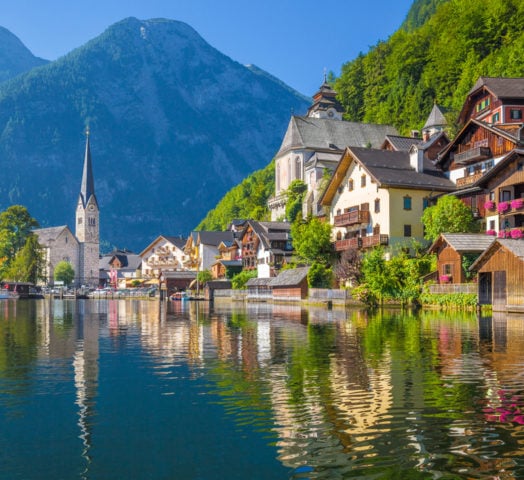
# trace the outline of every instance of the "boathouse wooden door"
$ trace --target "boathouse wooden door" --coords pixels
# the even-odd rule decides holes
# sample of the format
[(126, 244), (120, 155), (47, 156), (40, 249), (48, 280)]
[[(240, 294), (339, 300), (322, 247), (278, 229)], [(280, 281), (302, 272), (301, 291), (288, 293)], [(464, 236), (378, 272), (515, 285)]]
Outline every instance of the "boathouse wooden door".
[(506, 276), (506, 271), (495, 271), (493, 279), (493, 309), (500, 310), (506, 308), (507, 302)]
[(492, 272), (479, 272), (478, 289), (478, 298), (479, 304), (484, 305), (492, 305)]

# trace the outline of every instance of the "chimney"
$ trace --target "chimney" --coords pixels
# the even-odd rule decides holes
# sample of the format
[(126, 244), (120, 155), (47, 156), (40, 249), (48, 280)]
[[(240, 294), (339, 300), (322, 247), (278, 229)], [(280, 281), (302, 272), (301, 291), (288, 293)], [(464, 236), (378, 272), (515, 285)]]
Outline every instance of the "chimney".
[(414, 138), (419, 138), (420, 132), (417, 130), (411, 130), (411, 137)]
[(426, 142), (430, 139), (430, 130), (428, 129), (424, 130), (423, 131), (423, 141)]
[(410, 166), (415, 169), (416, 172), (423, 172), (423, 157), (424, 153), (423, 150), (419, 150), (416, 146), (413, 146), (410, 150), (409, 154), (410, 156)]

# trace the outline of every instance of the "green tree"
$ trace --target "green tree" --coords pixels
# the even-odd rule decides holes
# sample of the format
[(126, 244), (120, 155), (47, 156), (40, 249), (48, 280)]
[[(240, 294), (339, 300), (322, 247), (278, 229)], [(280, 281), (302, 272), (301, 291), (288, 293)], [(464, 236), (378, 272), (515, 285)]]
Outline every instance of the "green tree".
[(333, 285), (333, 272), (331, 268), (322, 263), (314, 262), (309, 269), (307, 274), (308, 286), (311, 288), (331, 288)]
[(26, 207), (19, 205), (13, 205), (0, 214), (0, 259), (2, 259), (0, 267), (0, 278), (3, 277), (6, 271), (14, 260), (17, 254), (25, 244), (28, 237), (33, 229), (39, 226), (38, 222), (30, 215)]
[(307, 190), (307, 185), (303, 181), (299, 180), (293, 180), (290, 184), (288, 188), (285, 193), (287, 198), (286, 202), (285, 213), (286, 218), (289, 222), (293, 222), (298, 219), (302, 217), (302, 207), (304, 196)]
[(197, 274), (197, 280), (199, 284), (204, 284), (213, 279), (212, 273), (209, 270), (205, 269), (207, 270), (199, 271)]
[(34, 234), (30, 234), (27, 238), (26, 242), (23, 248), (19, 251), (7, 270), (5, 276), (13, 280), (18, 281), (30, 282), (36, 284), (41, 280), (45, 279), (44, 273), (45, 269), (45, 260), (43, 251), (38, 242), (38, 237)]
[(327, 222), (321, 222), (317, 217), (312, 217), (305, 221), (299, 220), (295, 221), (291, 227), (291, 235), (294, 249), (298, 257), (307, 263), (312, 264), (316, 262), (328, 265), (332, 261), (334, 254), (331, 239), (331, 225)]
[(68, 287), (73, 281), (75, 276), (75, 272), (72, 266), (69, 262), (65, 261), (60, 261), (56, 266), (54, 272), (54, 277), (55, 281), (59, 281), (63, 282)]
[(450, 195), (440, 197), (435, 205), (426, 209), (422, 216), (422, 222), (425, 228), (425, 238), (433, 242), (441, 233), (465, 233), (478, 231), (471, 209), (455, 196)]
[(234, 276), (231, 280), (233, 289), (244, 289), (248, 280), (252, 278), (257, 278), (257, 270), (243, 270)]

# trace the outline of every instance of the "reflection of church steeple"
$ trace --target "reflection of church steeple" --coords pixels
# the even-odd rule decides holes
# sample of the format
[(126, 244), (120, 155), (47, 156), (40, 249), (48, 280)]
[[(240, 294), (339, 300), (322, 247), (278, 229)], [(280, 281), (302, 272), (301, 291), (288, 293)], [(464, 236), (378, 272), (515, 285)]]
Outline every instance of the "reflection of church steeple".
[[(79, 437), (83, 442), (82, 456), (85, 461), (85, 467), (83, 478), (88, 478), (87, 474), (91, 461), (89, 453), (91, 446), (91, 436), (92, 418), (95, 412), (95, 400), (97, 393), (99, 370), (98, 364), (99, 350), (98, 340), (99, 338), (99, 323), (95, 317), (89, 318), (88, 322), (84, 321), (85, 315), (80, 315), (77, 310), (77, 323), (79, 327), (79, 337), (73, 361), (75, 386), (76, 390), (76, 404), (79, 408), (77, 425), (79, 426), (80, 432)], [(85, 304), (79, 303), (77, 308), (85, 308)]]
[(343, 107), (336, 97), (337, 94), (328, 83), (326, 75), (324, 75), (324, 81), (317, 92), (313, 95), (313, 104), (309, 107), (307, 115), (309, 117), (341, 120), (344, 109)]

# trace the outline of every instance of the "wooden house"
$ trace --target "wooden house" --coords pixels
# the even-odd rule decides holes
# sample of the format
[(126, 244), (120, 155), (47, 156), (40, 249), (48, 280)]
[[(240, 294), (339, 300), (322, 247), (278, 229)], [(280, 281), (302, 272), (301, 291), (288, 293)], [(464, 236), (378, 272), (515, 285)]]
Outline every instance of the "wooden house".
[(270, 286), (272, 290), (272, 296), (274, 301), (299, 301), (302, 299), (307, 298), (308, 292), (307, 274), (310, 267), (300, 267), (302, 268), (291, 269), (281, 271), (278, 276), (272, 279), (270, 283)]
[(272, 291), (271, 284), (272, 278), (252, 278), (247, 281), (246, 285), (247, 291), (247, 299), (254, 301), (264, 301), (272, 299)]
[(478, 298), (481, 305), (492, 305), (493, 311), (524, 312), (524, 239), (496, 239), (479, 257), (471, 267), (471, 270), (478, 273)]
[(442, 233), (434, 242), (429, 249), (429, 253), (435, 253), (437, 257), (437, 268), (438, 272), (437, 279), (438, 283), (453, 283), (457, 284), (466, 283), (466, 273), (463, 267), (463, 263), (465, 256), (469, 255), (472, 262), (477, 259), (485, 249), (489, 247), (495, 238), (484, 234), (464, 233)]
[(214, 281), (209, 281), (205, 283), (204, 290), (204, 299), (210, 301), (214, 301), (214, 295), (216, 290), (228, 290), (232, 288), (231, 282), (227, 280), (212, 280)]

